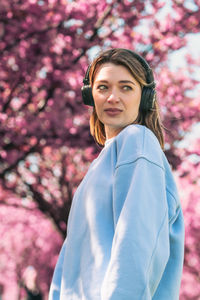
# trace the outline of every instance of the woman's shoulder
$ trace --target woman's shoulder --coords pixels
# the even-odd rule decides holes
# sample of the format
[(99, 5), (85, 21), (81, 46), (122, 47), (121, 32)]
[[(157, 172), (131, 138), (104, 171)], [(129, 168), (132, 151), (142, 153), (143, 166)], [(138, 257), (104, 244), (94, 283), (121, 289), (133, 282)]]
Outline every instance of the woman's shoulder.
[(141, 157), (145, 158), (151, 162), (155, 163), (163, 167), (163, 152), (161, 148), (158, 140), (154, 133), (144, 125), (132, 124), (123, 129), (118, 135), (115, 140), (116, 146), (118, 166), (120, 164), (129, 163), (134, 161)]

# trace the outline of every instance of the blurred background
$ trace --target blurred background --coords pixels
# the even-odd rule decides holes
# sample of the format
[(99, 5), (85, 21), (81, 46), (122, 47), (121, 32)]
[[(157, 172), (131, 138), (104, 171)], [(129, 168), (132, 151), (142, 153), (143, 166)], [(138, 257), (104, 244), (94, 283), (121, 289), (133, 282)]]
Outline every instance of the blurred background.
[(50, 282), (59, 252), (66, 234), (66, 225), (73, 194), (88, 168), (89, 164), (98, 154), (100, 150), (95, 144), (89, 133), (89, 118), (90, 110), (82, 104), (81, 93), (82, 80), (89, 63), (100, 50), (112, 47), (120, 47), (132, 49), (144, 56), (154, 71), (157, 84), (157, 90), (165, 131), (165, 152), (172, 167), (178, 186), (184, 213), (186, 230), (184, 270), (183, 274), (180, 300), (200, 300), (200, 140), (200, 0), (147, 1), (139, 0), (86, 0), (0, 0), (0, 6), (0, 296), (0, 300), (47, 299)]

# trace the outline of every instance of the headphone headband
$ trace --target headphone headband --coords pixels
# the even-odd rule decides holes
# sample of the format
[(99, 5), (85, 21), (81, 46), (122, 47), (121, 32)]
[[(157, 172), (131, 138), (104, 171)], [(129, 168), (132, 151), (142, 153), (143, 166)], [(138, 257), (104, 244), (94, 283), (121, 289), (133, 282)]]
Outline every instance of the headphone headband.
[(86, 72), (85, 76), (83, 80), (84, 85), (89, 85), (90, 84), (89, 79), (89, 74), (91, 66), (92, 65), (89, 65)]
[(152, 84), (150, 85), (154, 84), (155, 86), (154, 78), (152, 70), (147, 62), (142, 56), (135, 52), (128, 49), (127, 48), (127, 52), (129, 52), (133, 57), (137, 59), (145, 70), (146, 72), (146, 78), (147, 84)]

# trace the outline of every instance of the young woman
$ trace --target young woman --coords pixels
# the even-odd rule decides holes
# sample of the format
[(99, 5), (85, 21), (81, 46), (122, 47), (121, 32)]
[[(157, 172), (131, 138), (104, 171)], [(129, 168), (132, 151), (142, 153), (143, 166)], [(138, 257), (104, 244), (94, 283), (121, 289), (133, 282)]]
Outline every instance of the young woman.
[(146, 61), (136, 53), (125, 49), (111, 49), (100, 54), (88, 68), (82, 89), (83, 99), (86, 104), (94, 106), (90, 121), (91, 133), (95, 139), (103, 148), (97, 159), (93, 161), (86, 175), (75, 193), (68, 222), (67, 237), (63, 245), (55, 270), (48, 300), (178, 300), (183, 263), (184, 243), (184, 228), (183, 217), (175, 183), (168, 163), (163, 151), (164, 142), (155, 90), (155, 84), (152, 71)]

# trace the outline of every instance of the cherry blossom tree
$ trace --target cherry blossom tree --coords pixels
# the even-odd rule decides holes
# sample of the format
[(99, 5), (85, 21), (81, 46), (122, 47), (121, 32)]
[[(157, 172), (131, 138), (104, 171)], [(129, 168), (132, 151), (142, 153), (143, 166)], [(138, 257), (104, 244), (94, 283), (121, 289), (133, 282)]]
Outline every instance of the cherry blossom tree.
[(19, 296), (24, 296), (23, 281), (24, 273), (27, 267), (34, 266), (38, 273), (38, 287), (44, 294), (48, 290), (52, 275), (52, 270), (56, 262), (58, 252), (59, 252), (62, 242), (62, 237), (57, 232), (51, 221), (44, 216), (35, 206), (33, 202), (31, 206), (25, 201), (19, 205), (21, 199), (18, 199), (10, 193), (4, 193), (1, 189), (1, 196), (6, 197), (6, 204), (1, 204), (0, 217), (1, 221), (0, 232), (1, 237), (0, 250), (0, 266), (1, 280), (1, 284), (6, 287), (4, 295), (5, 299), (23, 299)]
[[(199, 146), (199, 140), (186, 149), (178, 146), (185, 136), (200, 119), (200, 100), (197, 92), (199, 80), (195, 75), (200, 62), (199, 58), (195, 59), (188, 53), (185, 59), (185, 65), (174, 71), (168, 63), (171, 54), (188, 46), (188, 35), (200, 33), (200, 1), (176, 0), (170, 1), (166, 4), (158, 0), (140, 1), (133, 0), (119, 1), (79, 0), (75, 1), (59, 0), (1, 0), (0, 5), (0, 170), (0, 199), (2, 222), (0, 230), (4, 239), (0, 246), (0, 268), (5, 274), (5, 286), (8, 277), (19, 286), (20, 279), (27, 265), (33, 265), (39, 273), (41, 280), (43, 293), (46, 294), (55, 263), (55, 257), (66, 234), (66, 224), (74, 192), (88, 168), (89, 163), (94, 159), (100, 150), (89, 134), (89, 118), (90, 110), (82, 104), (81, 93), (82, 80), (90, 60), (98, 50), (113, 47), (122, 47), (135, 50), (145, 57), (154, 70), (164, 126), (166, 127), (166, 141), (165, 152), (178, 178), (181, 194), (187, 228), (186, 233), (186, 254), (181, 299), (198, 299), (199, 287), (196, 283), (196, 290), (190, 287), (199, 280), (199, 248), (198, 244), (199, 214), (198, 206)], [(163, 15), (167, 7), (170, 13)]]

